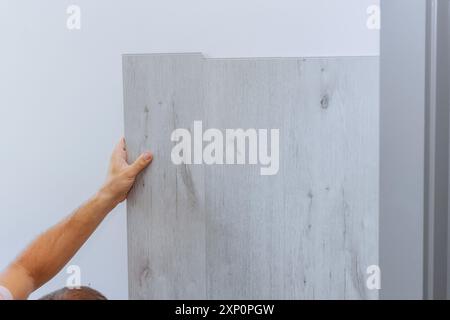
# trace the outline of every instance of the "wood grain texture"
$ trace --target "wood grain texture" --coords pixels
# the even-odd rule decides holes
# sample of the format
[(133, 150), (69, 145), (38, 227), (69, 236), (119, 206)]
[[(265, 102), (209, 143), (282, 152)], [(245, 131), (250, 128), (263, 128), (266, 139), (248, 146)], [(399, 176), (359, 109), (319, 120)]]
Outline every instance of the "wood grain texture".
[[(130, 161), (134, 160), (142, 150), (151, 149), (156, 154), (152, 166), (140, 177), (128, 200), (128, 234), (130, 299), (301, 299), (306, 298), (329, 299), (362, 299), (377, 298), (378, 294), (366, 288), (366, 268), (378, 261), (378, 59), (370, 57), (340, 58), (238, 59), (206, 59), (200, 54), (169, 54), (165, 55), (126, 55), (123, 59), (125, 118), (125, 129)], [(192, 128), (194, 120), (202, 120), (204, 128), (280, 129), (280, 170), (276, 176), (260, 176), (260, 165), (173, 165), (169, 157), (174, 144), (169, 139), (174, 128)]]

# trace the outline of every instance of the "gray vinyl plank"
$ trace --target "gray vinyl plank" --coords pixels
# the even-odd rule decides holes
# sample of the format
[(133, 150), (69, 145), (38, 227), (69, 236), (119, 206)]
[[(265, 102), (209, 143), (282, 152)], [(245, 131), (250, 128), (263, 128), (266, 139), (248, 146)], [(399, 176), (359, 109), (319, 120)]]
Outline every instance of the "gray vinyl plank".
[[(142, 150), (151, 149), (155, 155), (152, 166), (140, 177), (128, 200), (128, 236), (130, 299), (150, 299), (370, 299), (377, 298), (378, 294), (366, 287), (366, 267), (378, 263), (378, 111), (378, 59), (373, 57), (310, 58), (206, 59), (200, 54), (144, 55), (124, 55), (123, 62), (125, 118), (125, 132), (130, 160), (135, 159)], [(260, 175), (260, 165), (174, 165), (169, 157), (174, 143), (170, 141), (171, 132), (177, 128), (188, 128), (192, 133), (194, 120), (203, 121), (203, 129), (251, 128), (280, 130), (280, 162), (278, 175)]]

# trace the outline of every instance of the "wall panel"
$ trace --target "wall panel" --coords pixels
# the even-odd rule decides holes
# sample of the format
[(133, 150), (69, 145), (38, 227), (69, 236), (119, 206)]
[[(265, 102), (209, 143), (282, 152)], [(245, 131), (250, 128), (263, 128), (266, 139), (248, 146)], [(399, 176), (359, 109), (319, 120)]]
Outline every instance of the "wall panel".
[[(125, 55), (123, 59), (125, 116), (125, 128), (130, 161), (147, 148), (156, 154), (152, 166), (140, 177), (128, 200), (128, 221), (130, 298), (158, 299), (269, 299), (336, 298), (359, 299), (376, 298), (379, 294), (366, 288), (366, 267), (378, 263), (378, 62), (375, 57), (339, 58), (314, 58), (208, 59), (199, 54), (169, 54), (165, 55)], [(216, 128), (224, 132), (229, 128), (280, 129), (280, 165), (277, 175), (265, 176), (260, 174), (260, 165), (174, 165), (169, 157), (174, 143), (169, 139), (175, 128), (188, 128), (192, 133), (195, 120), (202, 120), (203, 129)]]

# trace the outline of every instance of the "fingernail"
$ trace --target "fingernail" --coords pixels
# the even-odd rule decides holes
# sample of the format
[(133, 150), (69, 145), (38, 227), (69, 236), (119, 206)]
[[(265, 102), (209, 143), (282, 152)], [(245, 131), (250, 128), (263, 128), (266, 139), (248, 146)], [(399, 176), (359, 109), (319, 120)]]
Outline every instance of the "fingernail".
[(152, 159), (152, 154), (148, 152), (145, 152), (144, 155), (144, 159), (148, 161)]

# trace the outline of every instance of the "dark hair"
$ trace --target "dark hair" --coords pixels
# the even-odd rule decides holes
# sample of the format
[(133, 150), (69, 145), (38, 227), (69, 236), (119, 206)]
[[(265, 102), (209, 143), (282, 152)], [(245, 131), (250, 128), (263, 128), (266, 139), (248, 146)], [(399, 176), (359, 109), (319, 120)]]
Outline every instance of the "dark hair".
[(105, 296), (99, 292), (89, 287), (81, 286), (83, 287), (70, 289), (66, 287), (58, 290), (46, 295), (38, 300), (108, 300)]

